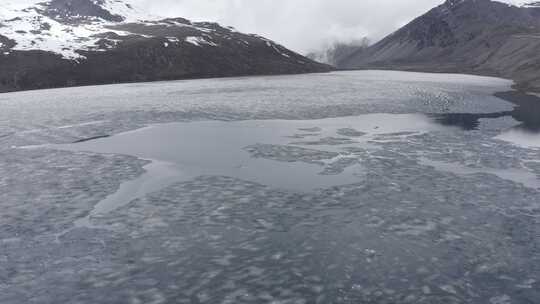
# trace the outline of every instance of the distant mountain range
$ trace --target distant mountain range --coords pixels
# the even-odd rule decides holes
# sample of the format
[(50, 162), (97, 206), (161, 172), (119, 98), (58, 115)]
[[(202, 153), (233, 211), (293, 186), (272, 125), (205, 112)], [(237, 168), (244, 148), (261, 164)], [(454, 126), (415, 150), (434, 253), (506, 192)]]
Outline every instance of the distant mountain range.
[(229, 27), (224, 27), (216, 23), (194, 22), (181, 18), (167, 19), (149, 15), (128, 0), (0, 0), (0, 92), (80, 85), (227, 76), (298, 73), (330, 71), (331, 67), (306, 58), (272, 41), (256, 35), (241, 33)]
[(534, 2), (520, 7), (489, 0), (449, 0), (368, 48), (358, 47), (347, 56), (340, 58), (335, 64), (338, 68), (347, 69), (393, 69), (419, 71), (467, 73), (496, 76), (514, 79), (520, 89), (540, 91), (540, 2)]
[(467, 73), (502, 77), (514, 79), (518, 89), (540, 91), (540, 2), (533, 2), (519, 7), (491, 0), (448, 0), (370, 47), (367, 40), (333, 44), (321, 51), (308, 54), (309, 59), (259, 35), (241, 33), (232, 28), (209, 22), (194, 22), (181, 18), (163, 18), (153, 16), (138, 8), (135, 0), (0, 0), (0, 92), (57, 87), (128, 82), (232, 76), (301, 73), (331, 71), (332, 65), (340, 69), (387, 69), (436, 72)]

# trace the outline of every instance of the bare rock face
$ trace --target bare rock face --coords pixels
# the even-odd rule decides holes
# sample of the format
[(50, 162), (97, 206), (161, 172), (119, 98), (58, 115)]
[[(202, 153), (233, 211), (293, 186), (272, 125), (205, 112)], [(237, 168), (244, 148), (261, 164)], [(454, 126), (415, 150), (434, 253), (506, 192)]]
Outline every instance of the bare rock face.
[(99, 19), (114, 22), (120, 22), (124, 21), (124, 17), (112, 13), (103, 7), (105, 0), (98, 0), (94, 1), (88, 0), (51, 0), (48, 4), (43, 12), (45, 16), (49, 17), (60, 22), (75, 23)]
[(496, 76), (515, 79), (519, 88), (536, 90), (540, 90), (540, 7), (537, 2), (519, 7), (489, 0), (448, 0), (443, 4), (431, 10), (369, 48), (359, 49), (349, 56), (339, 61), (336, 65), (341, 68), (369, 68), (398, 69), (422, 71), (468, 73)]
[(7, 0), (0, 9), (0, 92), (30, 89), (127, 82), (249, 75), (302, 73), (330, 71), (331, 67), (306, 58), (268, 39), (255, 35), (241, 33), (231, 28), (208, 22), (194, 22), (181, 18), (171, 18), (165, 19), (148, 15), (127, 0), (53, 0), (42, 2), (37, 0), (33, 6), (21, 8), (16, 1)]

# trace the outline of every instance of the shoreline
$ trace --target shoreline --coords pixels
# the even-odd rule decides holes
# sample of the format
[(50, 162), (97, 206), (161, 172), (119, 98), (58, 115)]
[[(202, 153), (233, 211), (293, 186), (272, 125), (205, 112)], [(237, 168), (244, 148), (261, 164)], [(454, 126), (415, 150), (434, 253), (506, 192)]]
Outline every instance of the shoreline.
[(398, 68), (394, 67), (374, 66), (367, 66), (360, 68), (337, 68), (336, 71), (357, 71), (370, 70), (393, 71), (418, 72), (423, 73), (446, 74), (459, 74), (477, 76), (493, 77), (510, 80), (515, 83), (511, 86), (513, 90), (522, 92), (528, 94), (533, 94), (540, 97), (540, 79), (532, 84), (528, 84), (524, 81), (520, 81), (515, 78), (507, 76), (494, 73), (487, 73), (472, 71), (447, 70), (443, 69), (440, 70), (413, 66), (404, 66)]

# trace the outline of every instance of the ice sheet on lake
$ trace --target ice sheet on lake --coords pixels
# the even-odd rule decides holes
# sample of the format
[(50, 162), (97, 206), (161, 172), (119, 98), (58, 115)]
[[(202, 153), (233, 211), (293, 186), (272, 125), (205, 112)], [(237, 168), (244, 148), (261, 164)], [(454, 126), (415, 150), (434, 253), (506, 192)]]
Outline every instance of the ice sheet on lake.
[[(519, 176), (540, 177), (540, 151), (495, 138), (502, 132), (521, 124), (509, 116), (513, 106), (491, 95), (493, 91), (509, 89), (509, 81), (465, 76), (366, 71), (294, 76), (189, 81), (79, 88), (0, 95), (0, 302), (9, 304), (28, 303), (272, 303), (471, 303), (484, 302), (539, 303), (540, 249), (540, 193), (535, 187), (500, 172), (523, 172)], [(500, 118), (465, 115), (480, 122), (469, 131), (438, 121), (425, 113), (489, 113)], [(53, 146), (106, 135), (111, 137), (65, 146)], [(72, 228), (77, 219), (87, 219), (89, 224)], [(158, 180), (166, 170), (173, 179)], [(28, 150), (11, 146), (42, 145)], [(351, 141), (320, 140), (345, 137)]]

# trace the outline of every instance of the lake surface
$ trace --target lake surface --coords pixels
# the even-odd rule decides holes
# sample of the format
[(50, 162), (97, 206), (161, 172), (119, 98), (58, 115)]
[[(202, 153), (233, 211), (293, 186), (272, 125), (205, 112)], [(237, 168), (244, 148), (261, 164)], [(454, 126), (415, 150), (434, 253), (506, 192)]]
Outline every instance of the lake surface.
[(0, 303), (481, 303), (540, 303), (540, 97), (510, 91), (510, 81), (477, 76), (376, 71), (363, 71), (275, 77), (255, 77), (133, 84), (0, 94), (0, 245)]

